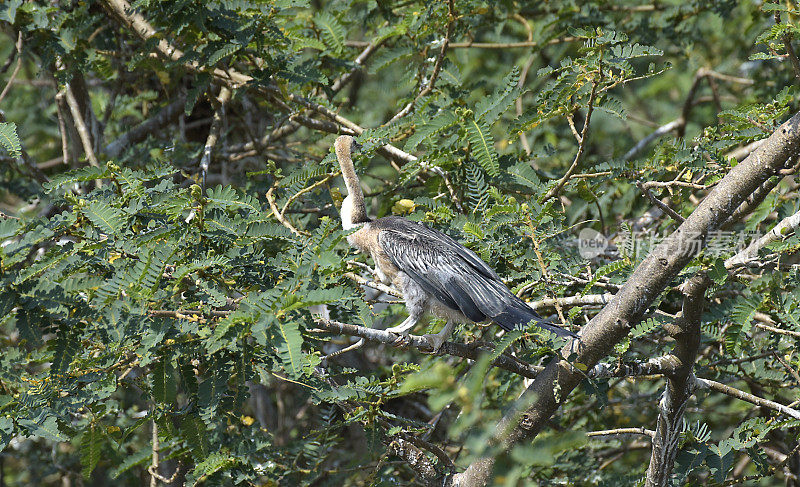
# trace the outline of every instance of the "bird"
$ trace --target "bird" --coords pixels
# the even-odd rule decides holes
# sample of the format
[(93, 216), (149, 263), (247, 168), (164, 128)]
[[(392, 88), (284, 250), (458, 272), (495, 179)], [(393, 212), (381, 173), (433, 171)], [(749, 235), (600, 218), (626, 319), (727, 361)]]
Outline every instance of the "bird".
[(381, 282), (394, 285), (402, 294), (408, 316), (401, 324), (385, 330), (404, 336), (428, 314), (445, 320), (445, 325), (439, 333), (423, 336), (436, 353), (451, 334), (457, 323), (492, 321), (508, 332), (533, 321), (540, 327), (562, 337), (577, 337), (570, 331), (545, 321), (522, 300), (510, 291), (493, 269), (474, 252), (444, 233), (400, 216), (388, 216), (372, 220), (367, 213), (362, 189), (352, 159), (352, 152), (359, 147), (351, 135), (341, 135), (334, 141), (334, 149), (344, 181), (347, 193), (340, 210), (343, 230), (352, 232), (346, 238), (349, 244), (357, 250), (370, 256), (375, 264), (374, 272)]

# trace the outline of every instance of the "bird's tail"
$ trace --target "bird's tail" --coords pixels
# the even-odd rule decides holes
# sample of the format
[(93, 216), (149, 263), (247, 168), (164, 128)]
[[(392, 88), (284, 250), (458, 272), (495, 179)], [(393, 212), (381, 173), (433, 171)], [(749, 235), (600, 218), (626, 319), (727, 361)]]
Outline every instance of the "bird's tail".
[(547, 322), (523, 302), (520, 300), (520, 304), (508, 306), (499, 314), (491, 319), (503, 328), (508, 331), (518, 328), (527, 326), (531, 321), (535, 321), (538, 326), (555, 334), (560, 337), (568, 337), (573, 338), (578, 336), (576, 334), (564, 328)]

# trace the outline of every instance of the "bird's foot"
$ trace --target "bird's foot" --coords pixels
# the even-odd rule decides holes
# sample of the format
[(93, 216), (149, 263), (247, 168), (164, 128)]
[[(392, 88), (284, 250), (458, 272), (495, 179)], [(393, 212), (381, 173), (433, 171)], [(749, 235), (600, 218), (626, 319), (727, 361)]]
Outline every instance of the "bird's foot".
[(403, 332), (399, 332), (398, 337), (391, 345), (398, 348), (404, 349), (408, 348), (412, 341), (411, 336), (407, 333)]
[(436, 354), (445, 342), (447, 339), (447, 337), (440, 334), (426, 334), (422, 337), (429, 343), (433, 350), (432, 351), (433, 354)]

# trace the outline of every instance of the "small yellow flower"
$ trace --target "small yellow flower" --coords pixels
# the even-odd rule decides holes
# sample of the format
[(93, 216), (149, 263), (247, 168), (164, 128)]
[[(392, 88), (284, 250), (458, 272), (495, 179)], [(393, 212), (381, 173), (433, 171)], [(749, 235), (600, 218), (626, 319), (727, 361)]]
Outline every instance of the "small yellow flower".
[(392, 213), (397, 215), (408, 214), (414, 211), (416, 205), (413, 200), (407, 199), (401, 199), (395, 203), (391, 209)]

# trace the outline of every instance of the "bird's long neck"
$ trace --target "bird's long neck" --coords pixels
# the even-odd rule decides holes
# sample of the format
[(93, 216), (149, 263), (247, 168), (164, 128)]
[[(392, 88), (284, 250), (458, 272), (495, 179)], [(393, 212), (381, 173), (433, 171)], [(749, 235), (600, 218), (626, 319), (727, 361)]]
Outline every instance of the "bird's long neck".
[(350, 152), (350, 148), (341, 143), (337, 139), (336, 150), (337, 158), (339, 162), (348, 194), (342, 205), (341, 215), (344, 229), (347, 230), (354, 228), (370, 221), (367, 215), (363, 194), (358, 177), (356, 174)]

